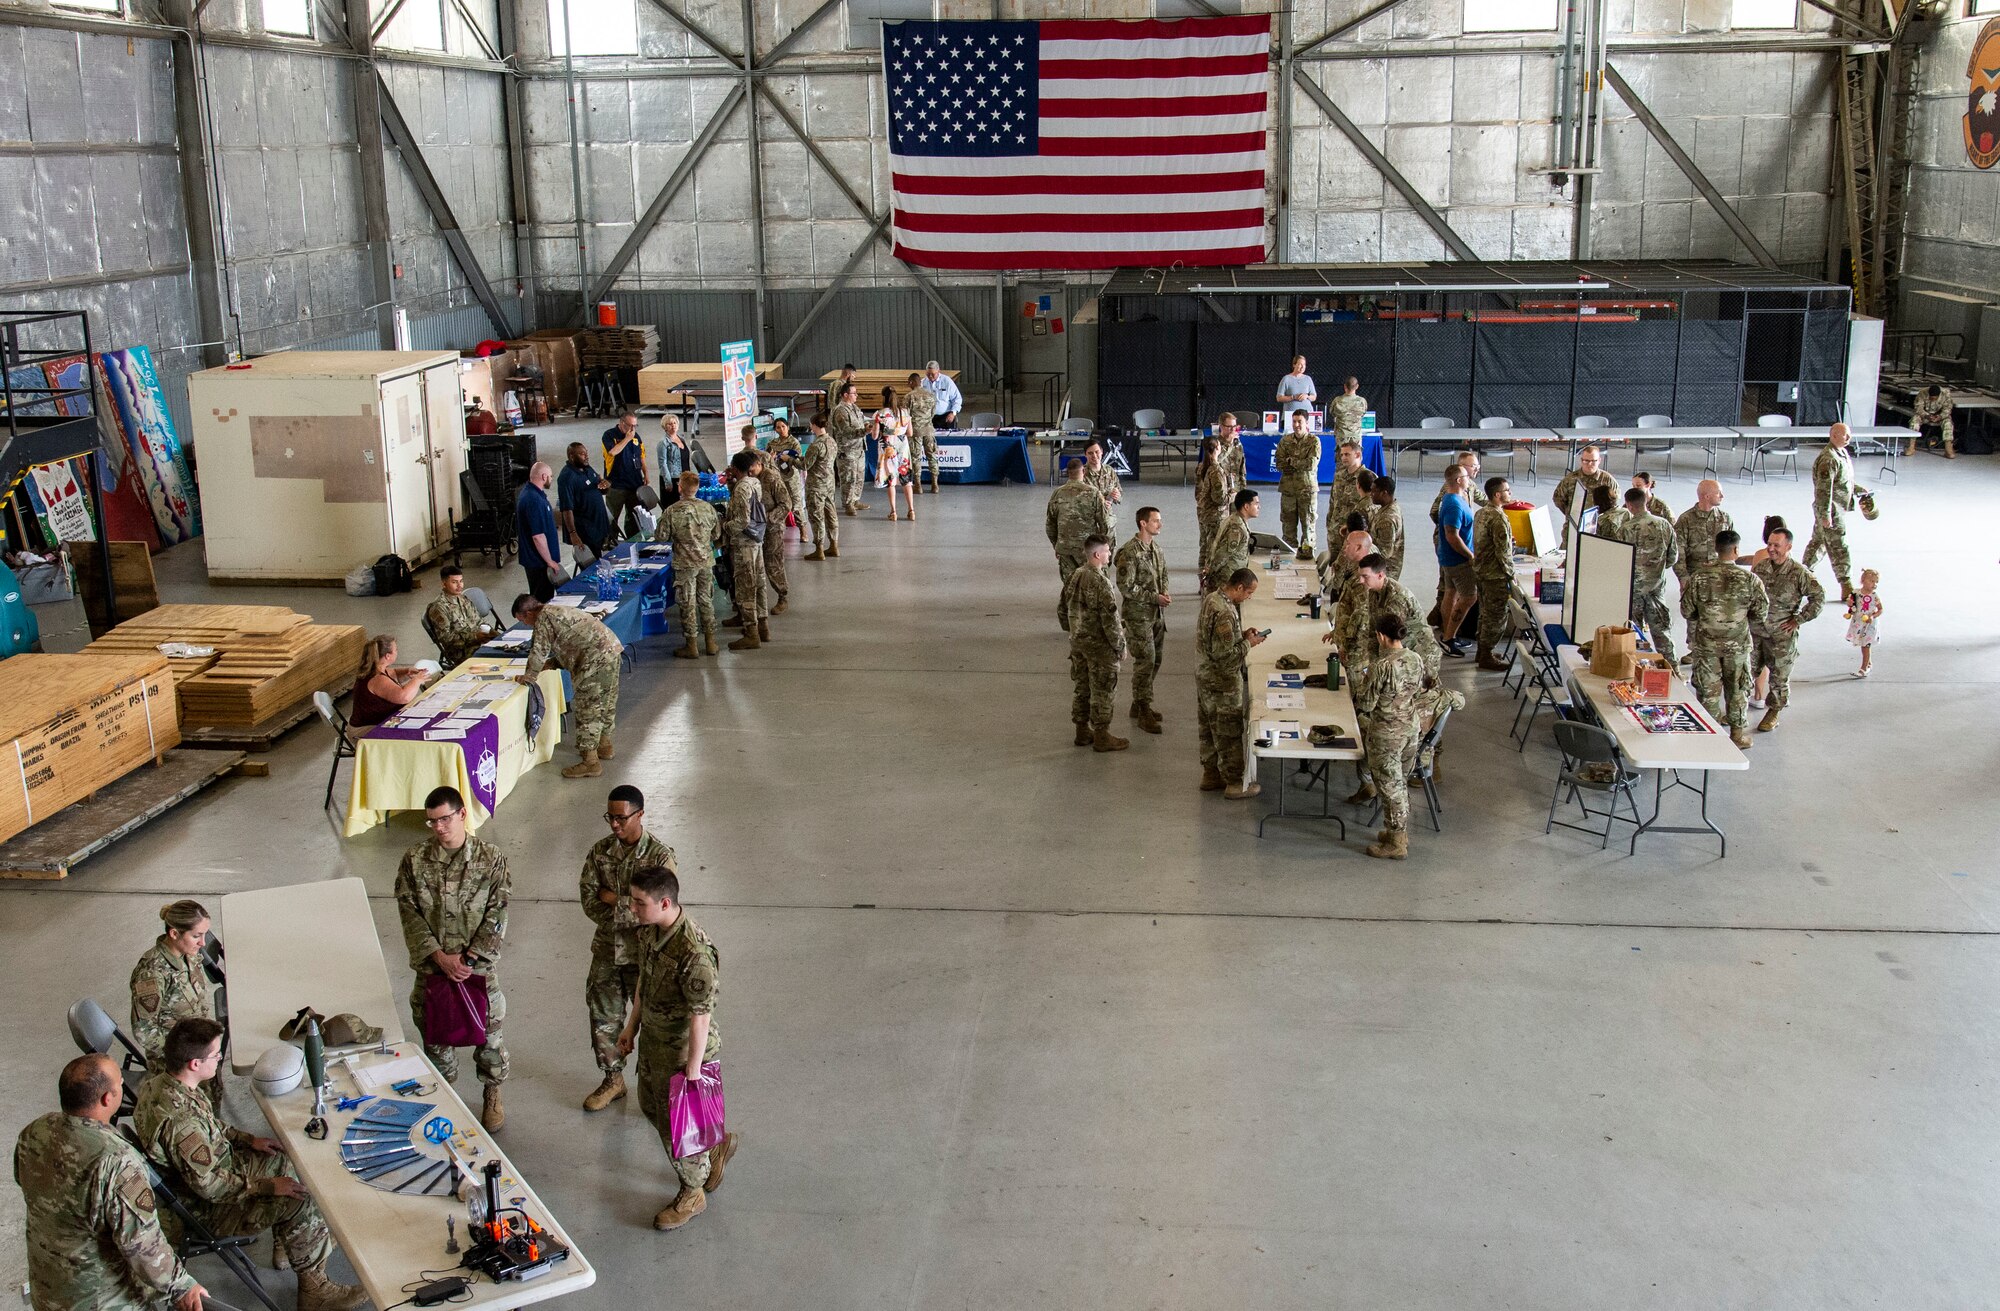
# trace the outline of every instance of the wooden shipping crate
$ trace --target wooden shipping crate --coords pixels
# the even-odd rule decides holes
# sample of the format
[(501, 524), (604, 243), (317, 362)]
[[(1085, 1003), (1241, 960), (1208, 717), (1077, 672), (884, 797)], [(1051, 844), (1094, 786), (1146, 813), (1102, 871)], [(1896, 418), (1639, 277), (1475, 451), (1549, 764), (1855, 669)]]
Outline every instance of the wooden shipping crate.
[(160, 756), (180, 742), (175, 691), (164, 656), (145, 656), (21, 654), (0, 662), (0, 771), (13, 776), (0, 779), (0, 840), (7, 839)]
[(303, 614), (273, 606), (165, 605), (123, 624), (86, 648), (89, 653), (150, 654), (159, 643), (176, 641), (214, 649), (217, 654), (172, 661), (176, 687), (186, 727), (250, 728), (310, 697), (312, 693), (354, 675), (366, 635), (360, 626), (314, 624)]

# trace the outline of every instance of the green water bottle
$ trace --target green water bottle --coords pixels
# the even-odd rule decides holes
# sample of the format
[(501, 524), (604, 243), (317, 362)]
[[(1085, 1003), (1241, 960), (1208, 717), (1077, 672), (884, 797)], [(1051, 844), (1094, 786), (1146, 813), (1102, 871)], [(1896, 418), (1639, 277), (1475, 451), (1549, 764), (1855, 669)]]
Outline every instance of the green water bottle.
[(1338, 690), (1341, 686), (1341, 676), (1339, 654), (1330, 652), (1327, 657), (1327, 685), (1329, 690)]

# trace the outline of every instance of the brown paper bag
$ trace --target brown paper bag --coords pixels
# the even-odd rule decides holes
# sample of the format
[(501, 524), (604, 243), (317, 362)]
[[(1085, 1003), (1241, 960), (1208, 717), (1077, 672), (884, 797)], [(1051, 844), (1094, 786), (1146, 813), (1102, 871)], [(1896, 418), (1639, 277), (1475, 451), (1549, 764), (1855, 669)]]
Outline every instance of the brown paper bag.
[(1590, 668), (1593, 674), (1612, 679), (1630, 679), (1636, 662), (1637, 642), (1635, 633), (1631, 628), (1622, 626), (1600, 626), (1593, 637)]

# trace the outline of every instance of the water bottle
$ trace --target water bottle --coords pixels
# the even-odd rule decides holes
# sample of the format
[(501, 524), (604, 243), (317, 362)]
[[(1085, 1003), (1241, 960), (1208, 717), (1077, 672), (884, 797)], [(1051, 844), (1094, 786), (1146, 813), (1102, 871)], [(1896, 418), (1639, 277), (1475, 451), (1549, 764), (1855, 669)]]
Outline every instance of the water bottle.
[(600, 569), (597, 581), (597, 600), (602, 601), (615, 601), (619, 598), (621, 589), (614, 571), (607, 569)]
[(1338, 653), (1329, 653), (1326, 660), (1327, 686), (1329, 690), (1338, 690), (1341, 686), (1341, 668)]

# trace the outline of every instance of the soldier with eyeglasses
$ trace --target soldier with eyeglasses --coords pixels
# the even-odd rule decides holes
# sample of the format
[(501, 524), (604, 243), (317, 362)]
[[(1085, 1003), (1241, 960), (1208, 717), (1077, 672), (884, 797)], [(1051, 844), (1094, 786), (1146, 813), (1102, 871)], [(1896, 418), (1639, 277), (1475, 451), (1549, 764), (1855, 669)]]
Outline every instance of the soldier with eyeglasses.
[(583, 910), (595, 926), (585, 992), (592, 1050), (601, 1073), (601, 1083), (582, 1102), (586, 1112), (599, 1112), (628, 1094), (624, 1077), (625, 1055), (619, 1049), (619, 1036), (630, 1010), (640, 970), (639, 921), (634, 918), (628, 893), (633, 872), (653, 867), (675, 870), (675, 851), (644, 829), (644, 795), (636, 786), (620, 785), (611, 790), (603, 818), (611, 832), (591, 847), (584, 861), (578, 891)]

